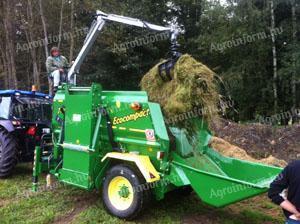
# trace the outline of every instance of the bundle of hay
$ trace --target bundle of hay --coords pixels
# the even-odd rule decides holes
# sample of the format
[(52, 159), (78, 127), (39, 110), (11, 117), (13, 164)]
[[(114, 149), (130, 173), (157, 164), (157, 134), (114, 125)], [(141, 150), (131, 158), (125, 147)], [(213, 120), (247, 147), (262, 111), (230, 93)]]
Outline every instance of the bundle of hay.
[(196, 116), (202, 117), (209, 121), (217, 114), (217, 107), (219, 100), (219, 96), (215, 81), (215, 73), (203, 64), (197, 61), (189, 55), (185, 54), (180, 57), (175, 65), (174, 69), (172, 71), (172, 80), (167, 82), (163, 81), (160, 76), (158, 67), (161, 62), (152, 68), (143, 78), (140, 83), (142, 90), (147, 91), (149, 97), (151, 101), (159, 103), (161, 105), (165, 118), (177, 126), (189, 129), (191, 128), (190, 123), (188, 123), (187, 119), (178, 119), (181, 118), (186, 118), (185, 114), (189, 112), (193, 112), (195, 117)]
[(288, 164), (283, 160), (281, 160), (276, 158), (271, 155), (269, 157), (261, 159), (256, 159), (247, 154), (245, 150), (233, 145), (226, 141), (220, 138), (216, 137), (212, 137), (211, 141), (210, 142), (210, 146), (221, 154), (228, 157), (231, 157), (239, 159), (244, 160), (261, 163), (280, 167), (284, 167)]
[[(208, 123), (217, 116), (218, 104), (220, 101), (220, 97), (217, 90), (215, 73), (206, 66), (189, 55), (185, 54), (179, 58), (172, 72), (172, 80), (166, 82), (161, 79), (158, 67), (162, 62), (153, 67), (142, 79), (140, 85), (142, 89), (148, 93), (150, 101), (159, 103), (166, 119), (172, 125), (183, 128), (187, 131), (187, 136), (194, 147), (194, 153), (196, 157), (200, 153), (196, 150), (198, 143), (192, 140), (194, 133), (201, 128), (196, 126), (200, 124), (191, 119), (189, 121), (187, 114), (192, 114), (193, 117), (203, 117)], [(213, 148), (225, 156), (256, 162), (259, 162), (282, 167), (286, 165), (285, 161), (277, 159), (273, 156), (260, 160), (258, 160), (248, 155), (246, 151), (236, 146), (232, 145), (224, 140), (219, 138), (213, 137), (211, 143), (212, 148)]]

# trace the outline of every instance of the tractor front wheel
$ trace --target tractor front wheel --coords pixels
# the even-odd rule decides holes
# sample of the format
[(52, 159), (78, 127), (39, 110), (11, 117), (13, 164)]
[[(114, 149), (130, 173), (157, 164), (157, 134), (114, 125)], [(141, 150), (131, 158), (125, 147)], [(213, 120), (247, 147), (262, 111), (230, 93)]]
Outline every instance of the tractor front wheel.
[(4, 129), (0, 127), (0, 178), (3, 178), (9, 176), (12, 172), (16, 165), (17, 161), (17, 144), (16, 140), (13, 135), (8, 132)]
[(135, 218), (143, 209), (147, 203), (149, 199), (149, 190), (144, 178), (140, 176), (138, 171), (136, 171), (133, 167), (125, 165), (117, 165), (108, 170), (104, 180), (102, 194), (104, 205), (109, 213), (122, 219), (131, 220)]

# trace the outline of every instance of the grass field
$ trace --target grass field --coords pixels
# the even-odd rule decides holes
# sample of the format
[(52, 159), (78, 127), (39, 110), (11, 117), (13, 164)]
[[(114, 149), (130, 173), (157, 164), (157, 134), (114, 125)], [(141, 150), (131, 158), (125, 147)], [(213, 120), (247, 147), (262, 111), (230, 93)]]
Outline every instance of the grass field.
[[(187, 197), (185, 197), (171, 193), (162, 201), (153, 203), (135, 222), (126, 222), (113, 217), (106, 213), (101, 202), (101, 196), (99, 192), (88, 192), (72, 187), (58, 184), (52, 189), (41, 191), (31, 195), (31, 164), (18, 165), (14, 175), (10, 178), (5, 180), (0, 180), (0, 223), (77, 223), (144, 223), (172, 223), (235, 224), (270, 224), (283, 223), (283, 217), (279, 208), (272, 204), (266, 196), (258, 197), (238, 203), (222, 209), (215, 209), (205, 205), (193, 194)], [(40, 182), (43, 186), (45, 183), (45, 177)]]

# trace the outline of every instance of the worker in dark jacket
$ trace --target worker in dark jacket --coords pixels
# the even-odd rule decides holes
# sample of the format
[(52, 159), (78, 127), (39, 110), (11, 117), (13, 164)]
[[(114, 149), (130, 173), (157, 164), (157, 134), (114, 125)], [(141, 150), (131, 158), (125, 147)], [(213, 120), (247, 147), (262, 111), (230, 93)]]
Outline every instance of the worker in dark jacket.
[(54, 92), (56, 92), (57, 88), (58, 87), (60, 83), (60, 79), (61, 75), (62, 74), (66, 71), (64, 70), (69, 67), (69, 65), (68, 61), (65, 57), (60, 54), (60, 50), (56, 47), (53, 47), (50, 52), (51, 55), (47, 58), (46, 64), (46, 68), (49, 75), (53, 80), (54, 88)]
[[(271, 183), (270, 188), (268, 194), (269, 198), (276, 204), (281, 206), (287, 219), (287, 224), (300, 224), (300, 161), (294, 161), (288, 165), (276, 179)], [(287, 195), (285, 195), (284, 190), (287, 190)]]

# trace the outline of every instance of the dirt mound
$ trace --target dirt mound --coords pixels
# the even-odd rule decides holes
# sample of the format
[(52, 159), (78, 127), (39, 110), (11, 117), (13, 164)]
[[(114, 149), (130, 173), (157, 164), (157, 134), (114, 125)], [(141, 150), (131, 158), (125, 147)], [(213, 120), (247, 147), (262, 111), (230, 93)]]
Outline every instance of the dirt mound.
[(278, 159), (272, 156), (270, 156), (266, 158), (260, 159), (256, 159), (247, 154), (245, 150), (233, 145), (226, 141), (220, 138), (216, 137), (212, 137), (210, 144), (213, 149), (214, 149), (220, 153), (225, 156), (231, 157), (239, 159), (246, 160), (254, 162), (262, 163), (275, 166), (284, 167), (288, 164), (283, 160)]
[(268, 125), (256, 124), (239, 124), (228, 120), (220, 119), (212, 125), (213, 132), (214, 136), (216, 136), (246, 151), (248, 155), (256, 159), (266, 158), (270, 157), (270, 161), (273, 157), (282, 159), (286, 161), (291, 161), (300, 158), (300, 125), (296, 125), (285, 127), (273, 127)]

